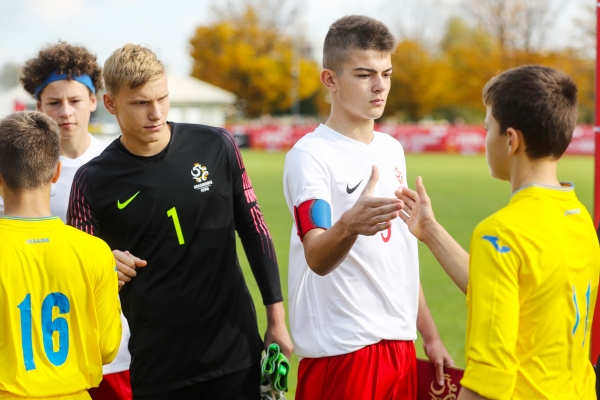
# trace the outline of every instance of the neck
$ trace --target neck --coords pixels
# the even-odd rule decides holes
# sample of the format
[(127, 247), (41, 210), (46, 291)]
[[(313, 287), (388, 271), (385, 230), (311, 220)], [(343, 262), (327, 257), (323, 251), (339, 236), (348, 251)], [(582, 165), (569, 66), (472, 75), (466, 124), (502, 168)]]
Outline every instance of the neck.
[(560, 183), (557, 176), (558, 159), (553, 159), (546, 157), (541, 159), (533, 160), (523, 155), (514, 160), (511, 168), (509, 181), (513, 192), (525, 186), (535, 184), (560, 187)]
[(374, 135), (374, 119), (365, 119), (352, 116), (342, 109), (335, 106), (333, 102), (330, 116), (325, 125), (343, 135), (354, 140), (367, 144), (372, 142)]
[(135, 135), (127, 133), (126, 131), (122, 129), (122, 135), (120, 139), (121, 142), (126, 149), (133, 154), (138, 156), (149, 157), (160, 153), (167, 147), (171, 138), (171, 125), (166, 122), (158, 140), (153, 142), (144, 142), (140, 140)]
[(4, 202), (4, 214), (8, 216), (15, 216), (32, 218), (41, 217), (46, 217), (51, 215), (50, 206), (50, 193), (51, 185), (49, 184), (41, 188), (30, 190), (14, 191), (9, 189), (4, 185), (2, 185), (2, 195)]
[(91, 136), (87, 131), (74, 137), (66, 139), (62, 138), (61, 141), (61, 156), (63, 156), (71, 159), (75, 159), (79, 157), (89, 148), (91, 141)]

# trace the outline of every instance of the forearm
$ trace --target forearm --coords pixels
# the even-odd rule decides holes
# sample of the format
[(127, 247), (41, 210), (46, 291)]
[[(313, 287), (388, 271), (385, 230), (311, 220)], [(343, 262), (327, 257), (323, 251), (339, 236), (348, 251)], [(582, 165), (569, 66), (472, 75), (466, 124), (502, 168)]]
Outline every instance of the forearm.
[(270, 326), (274, 326), (281, 325), (285, 326), (285, 312), (282, 301), (276, 303), (265, 306), (266, 310), (267, 318), (267, 324)]
[(357, 239), (358, 235), (353, 235), (348, 233), (347, 229), (344, 229), (343, 222), (339, 221), (328, 230), (315, 229), (308, 232), (304, 237), (303, 241), (305, 257), (310, 268), (319, 275), (323, 276), (328, 274), (340, 265), (342, 261), (346, 258)]
[(469, 255), (450, 235), (439, 223), (435, 222), (423, 234), (422, 240), (430, 250), (441, 266), (463, 293), (467, 292), (468, 280)]
[[(255, 236), (251, 238), (244, 237), (242, 240), (243, 247), (254, 277), (256, 281), (262, 297), (263, 304), (270, 305), (283, 301), (278, 263), (273, 249), (273, 241), (268, 237), (262, 237)], [(266, 249), (270, 251), (263, 251)]]
[(417, 319), (417, 329), (423, 338), (424, 342), (428, 342), (439, 339), (439, 333), (433, 319), (427, 304), (425, 298), (421, 285), (419, 287), (419, 299)]

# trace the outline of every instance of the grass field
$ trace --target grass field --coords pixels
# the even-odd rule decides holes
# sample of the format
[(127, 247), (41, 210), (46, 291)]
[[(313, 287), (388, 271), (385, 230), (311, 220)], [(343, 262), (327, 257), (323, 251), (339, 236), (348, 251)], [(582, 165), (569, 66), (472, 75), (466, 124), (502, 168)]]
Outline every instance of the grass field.
[[(437, 219), (464, 248), (468, 249), (471, 232), (477, 223), (507, 203), (510, 196), (510, 187), (508, 183), (495, 180), (490, 177), (484, 156), (466, 156), (439, 154), (407, 155), (408, 181), (413, 188), (416, 176), (421, 175), (432, 200)], [(282, 186), (282, 176), (285, 153), (274, 153), (243, 151), (243, 158), (274, 241), (279, 262), (284, 299), (287, 300), (287, 271), (289, 242), (292, 225), (292, 220), (284, 200)], [(425, 246), (420, 243), (419, 252), (422, 284), (430, 308), (444, 343), (458, 366), (464, 366), (464, 344), (466, 320), (466, 308), (464, 295), (457, 289), (440, 267)], [(563, 157), (559, 165), (559, 179), (574, 183), (579, 198), (588, 209), (592, 211), (593, 181), (593, 159), (589, 157)], [(241, 247), (238, 242), (240, 260), (256, 305), (260, 329), (263, 333), (266, 326), (265, 310), (257, 287)], [(294, 399), (298, 357), (292, 356), (292, 373), (288, 398)], [(421, 341), (417, 341), (417, 356), (424, 357)]]

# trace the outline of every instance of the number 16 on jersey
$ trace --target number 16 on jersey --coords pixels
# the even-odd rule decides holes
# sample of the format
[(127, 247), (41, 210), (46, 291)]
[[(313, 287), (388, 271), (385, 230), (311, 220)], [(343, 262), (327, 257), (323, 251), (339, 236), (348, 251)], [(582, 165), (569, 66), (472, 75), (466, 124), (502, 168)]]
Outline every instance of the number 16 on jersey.
[[(63, 293), (55, 292), (47, 295), (42, 302), (41, 311), (41, 326), (44, 350), (46, 356), (51, 363), (56, 366), (60, 366), (66, 361), (69, 350), (69, 329), (67, 320), (62, 317), (58, 317), (52, 320), (53, 308), (58, 307), (58, 314), (66, 314), (70, 312), (70, 303), (67, 297)], [(32, 331), (33, 320), (32, 312), (31, 295), (28, 293), (22, 302), (17, 306), (20, 310), (22, 347), (25, 367), (26, 371), (35, 370), (36, 368), (34, 357)], [(58, 349), (54, 350), (53, 333), (58, 332)]]

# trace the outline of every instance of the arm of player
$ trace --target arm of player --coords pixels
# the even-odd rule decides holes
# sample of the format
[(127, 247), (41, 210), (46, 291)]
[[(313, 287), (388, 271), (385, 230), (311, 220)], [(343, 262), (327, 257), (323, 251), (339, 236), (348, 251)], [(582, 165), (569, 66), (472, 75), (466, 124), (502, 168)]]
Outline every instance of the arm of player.
[[(519, 363), (516, 353), (519, 330), (520, 299), (519, 290), (519, 280), (520, 258), (518, 251), (502, 233), (502, 228), (476, 228), (471, 241), (471, 273), (468, 294), (468, 320), (466, 336), (466, 369), (460, 385), (485, 398), (510, 398), (514, 391)], [(503, 247), (497, 248), (488, 238), (498, 238)]]
[(100, 342), (99, 346), (103, 364), (107, 364), (113, 361), (117, 354), (121, 341), (122, 329), (120, 317), (121, 309), (118, 293), (119, 286), (115, 270), (115, 259), (105, 243), (106, 253), (99, 262), (94, 289), (95, 308), (97, 315)]
[(101, 227), (91, 200), (90, 199), (90, 188), (87, 181), (88, 177), (87, 165), (83, 165), (76, 173), (72, 183), (67, 212), (67, 225), (69, 225), (94, 236), (99, 236)]
[[(97, 216), (91, 200), (87, 181), (88, 177), (87, 165), (84, 165), (77, 171), (72, 184), (67, 213), (67, 224), (94, 236), (99, 236), (100, 232), (100, 222)], [(113, 253), (116, 261), (116, 265), (119, 282), (119, 290), (127, 282), (136, 275), (135, 268), (145, 266), (147, 262), (130, 254), (128, 251), (124, 252), (114, 249)]]
[(446, 272), (463, 293), (467, 292), (468, 278), (469, 255), (435, 219), (430, 199), (427, 194), (421, 176), (416, 179), (416, 192), (407, 188), (396, 191), (396, 196), (404, 202), (404, 212), (400, 212), (400, 217), (407, 225), (412, 234), (426, 245)]
[(305, 233), (302, 239), (306, 261), (311, 269), (316, 273), (322, 276), (326, 275), (338, 267), (347, 256), (359, 235), (372, 236), (391, 227), (391, 221), (398, 216), (398, 212), (402, 209), (402, 201), (391, 198), (379, 198), (373, 197), (373, 191), (378, 179), (378, 172), (377, 167), (373, 166), (370, 178), (355, 205), (343, 214), (340, 219), (327, 230), (318, 228), (313, 229)]
[(436, 375), (436, 380), (440, 386), (444, 386), (444, 379), (443, 366), (454, 366), (454, 361), (448, 353), (441, 340), (429, 309), (427, 305), (421, 285), (419, 286), (419, 300), (417, 320), (417, 328), (423, 339), (424, 350), (430, 362), (435, 365)]
[(240, 153), (234, 138), (227, 130), (221, 130), (231, 153), (233, 211), (236, 230), (240, 238), (267, 311), (267, 327), (264, 340), (266, 346), (276, 342), (288, 359), (293, 351), (293, 345), (285, 323), (285, 315), (277, 260), (273, 242), (259, 205)]

